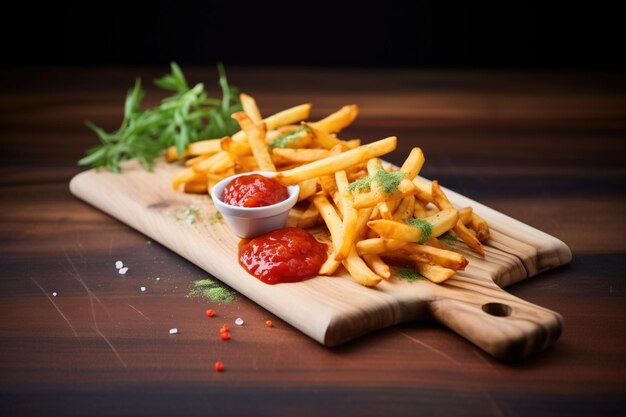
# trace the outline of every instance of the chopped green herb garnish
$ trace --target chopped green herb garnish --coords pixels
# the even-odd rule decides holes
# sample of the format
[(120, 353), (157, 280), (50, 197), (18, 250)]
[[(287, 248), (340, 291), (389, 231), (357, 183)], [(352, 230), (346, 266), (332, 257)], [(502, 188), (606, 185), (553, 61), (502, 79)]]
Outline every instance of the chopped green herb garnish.
[(413, 282), (421, 280), (425, 280), (425, 278), (412, 268), (404, 267), (400, 267), (398, 268), (394, 268), (394, 272), (393, 275), (397, 278), (401, 280), (409, 282)]
[(147, 245), (151, 245), (152, 244), (151, 240), (146, 240), (145, 244)]
[(366, 191), (370, 189), (371, 187), (372, 177), (368, 176), (362, 178), (351, 183), (350, 182), (349, 188), (349, 192), (353, 193), (358, 190), (359, 191)]
[(141, 85), (141, 80), (137, 79), (133, 88), (129, 90), (125, 101), (123, 122), (117, 130), (109, 133), (87, 120), (86, 125), (100, 138), (101, 144), (87, 150), (87, 155), (78, 162), (79, 165), (86, 165), (96, 168), (104, 167), (114, 172), (121, 172), (120, 162), (136, 158), (143, 164), (145, 169), (151, 170), (155, 158), (159, 156), (161, 150), (171, 145), (176, 145), (178, 154), (182, 155), (188, 144), (201, 139), (217, 138), (233, 134), (239, 129), (237, 123), (229, 115), (241, 109), (236, 88), (229, 86), (222, 65), (218, 63), (219, 83), (222, 90), (222, 99), (209, 98), (201, 82), (190, 89), (180, 67), (175, 63), (171, 63), (171, 73), (154, 81), (157, 86), (165, 90), (172, 91), (173, 95), (162, 100), (158, 106), (141, 111), (140, 106), (145, 93)]
[(398, 185), (402, 179), (406, 177), (406, 173), (399, 171), (395, 171), (389, 172), (382, 168), (379, 168), (373, 176), (368, 176), (358, 180), (350, 184), (349, 189), (353, 194), (356, 191), (366, 191), (370, 189), (372, 181), (374, 181), (378, 183), (382, 191), (388, 194), (398, 193)]
[(211, 278), (195, 281), (191, 284), (191, 288), (187, 297), (201, 297), (212, 302), (221, 304), (233, 302), (235, 300), (236, 292), (223, 284)]
[(214, 215), (210, 218), (210, 225), (213, 225), (223, 219), (223, 215), (218, 211), (216, 211)]
[(191, 208), (186, 208), (183, 213), (184, 220), (188, 223), (193, 225), (196, 221), (199, 213), (197, 209)]
[(421, 219), (408, 219), (403, 221), (404, 223), (413, 227), (417, 228), (421, 230), (421, 237), (419, 243), (423, 243), (429, 240), (432, 234), (432, 225), (427, 220)]
[(440, 236), (439, 239), (444, 241), (446, 243), (450, 243), (459, 242), (460, 240), (456, 234), (450, 231)]
[(270, 151), (275, 148), (288, 148), (294, 145), (295, 142), (301, 137), (304, 132), (308, 132), (309, 128), (305, 126), (296, 129), (292, 131), (285, 134), (279, 136), (274, 139), (269, 146)]

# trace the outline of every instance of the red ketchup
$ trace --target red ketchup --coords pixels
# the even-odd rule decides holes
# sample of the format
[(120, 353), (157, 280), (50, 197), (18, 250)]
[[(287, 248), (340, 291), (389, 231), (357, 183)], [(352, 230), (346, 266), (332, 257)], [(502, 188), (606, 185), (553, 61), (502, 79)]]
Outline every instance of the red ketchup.
[(272, 284), (301, 281), (316, 276), (320, 268), (327, 258), (327, 245), (319, 242), (309, 233), (301, 228), (281, 228), (250, 240), (244, 239), (239, 243), (239, 262), (248, 272), (267, 284)]
[(224, 189), (223, 202), (232, 206), (247, 207), (262, 207), (276, 204), (287, 199), (289, 196), (287, 188), (274, 179), (265, 177), (258, 174), (252, 174), (250, 175), (240, 176), (232, 180)]

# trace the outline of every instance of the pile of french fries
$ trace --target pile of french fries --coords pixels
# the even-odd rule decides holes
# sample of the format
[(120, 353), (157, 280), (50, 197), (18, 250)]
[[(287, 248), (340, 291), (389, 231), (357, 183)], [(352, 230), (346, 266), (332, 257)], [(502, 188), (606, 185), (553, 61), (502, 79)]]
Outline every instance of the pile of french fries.
[[(342, 140), (335, 135), (353, 122), (359, 113), (357, 105), (347, 105), (318, 122), (304, 122), (309, 116), (311, 104), (302, 104), (263, 118), (253, 97), (241, 94), (243, 111), (232, 115), (242, 129), (231, 137), (199, 141), (190, 144), (183, 155), (178, 155), (174, 147), (167, 148), (166, 155), (168, 161), (185, 160), (186, 168), (173, 178), (172, 187), (190, 193), (207, 193), (221, 179), (241, 172), (262, 171), (277, 172), (276, 179), (283, 185), (300, 184), (299, 204), (290, 220), (290, 225), (308, 229), (325, 224), (330, 234), (332, 252), (319, 271), (319, 275), (333, 275), (342, 264), (355, 281), (364, 286), (372, 287), (392, 277), (390, 263), (412, 265), (418, 273), (436, 283), (441, 283), (466, 267), (468, 261), (462, 254), (451, 250), (438, 237), (451, 232), (474, 251), (484, 257), (483, 242), (489, 238), (489, 225), (469, 207), (454, 208), (436, 180), (430, 183), (418, 176), (425, 160), (422, 150), (414, 147), (399, 170), (377, 158), (396, 149), (397, 137), (390, 137), (361, 146), (360, 139)], [(350, 184), (364, 179), (365, 186), (351, 188)]]

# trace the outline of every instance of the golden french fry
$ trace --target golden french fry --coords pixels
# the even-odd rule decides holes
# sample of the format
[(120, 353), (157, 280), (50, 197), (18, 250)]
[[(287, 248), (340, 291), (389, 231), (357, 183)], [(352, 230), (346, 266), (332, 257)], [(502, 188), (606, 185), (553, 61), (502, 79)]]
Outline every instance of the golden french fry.
[(268, 145), (276, 138), (283, 135), (294, 131), (300, 128), (302, 126), (294, 124), (292, 124), (288, 125), (282, 126), (272, 130), (268, 130), (267, 134), (266, 135), (266, 141)]
[(328, 133), (337, 133), (352, 123), (358, 115), (359, 109), (357, 105), (346, 105), (336, 112), (317, 122), (308, 124), (315, 129)]
[(472, 218), (472, 214), (473, 212), (472, 208), (470, 206), (459, 209), (459, 218), (461, 222), (465, 225), (467, 225), (471, 222)]
[(402, 179), (397, 185), (397, 192), (391, 193), (386, 193), (379, 187), (375, 190), (373, 186), (368, 192), (356, 192), (354, 198), (354, 204), (355, 208), (362, 208), (371, 207), (383, 202), (399, 200), (417, 193), (417, 189), (412, 182), (406, 179)]
[(417, 262), (415, 264), (415, 269), (422, 275), (428, 279), (436, 283), (441, 283), (453, 276), (455, 272), (454, 270), (442, 267), (442, 266), (425, 263)]
[(219, 140), (221, 149), (237, 157), (247, 156), (251, 155), (251, 149), (249, 144), (236, 141), (230, 137), (226, 137)]
[(299, 183), (300, 189), (298, 201), (302, 201), (314, 195), (317, 191), (317, 181), (314, 177), (313, 179), (306, 180)]
[(309, 207), (303, 212), (298, 221), (297, 227), (304, 228), (309, 228), (314, 227), (317, 223), (319, 219), (320, 215), (319, 211), (314, 203), (310, 203)]
[(472, 212), (471, 221), (471, 226), (474, 231), (475, 229), (477, 239), (482, 242), (490, 238), (490, 232), (488, 224), (485, 220), (476, 214)]
[(182, 185), (188, 182), (195, 182), (200, 181), (204, 178), (206, 178), (206, 174), (197, 172), (192, 168), (186, 168), (175, 175), (172, 181), (172, 187), (175, 191)]
[(355, 208), (363, 208), (378, 205), (382, 217), (392, 218), (392, 214), (391, 207), (381, 203), (398, 200), (416, 193), (417, 189), (410, 180), (401, 177), (405, 173), (388, 173), (382, 168), (380, 159), (374, 158), (368, 161), (367, 166), (368, 172), (372, 180), (369, 185), (369, 190), (361, 191), (357, 188), (354, 193), (354, 202)]
[(185, 165), (186, 167), (190, 167), (201, 161), (205, 160), (205, 159), (209, 158), (209, 155), (200, 155), (189, 159), (185, 161)]
[(238, 112), (231, 115), (231, 117), (239, 123), (241, 128), (246, 134), (248, 139), (248, 143), (256, 160), (260, 170), (264, 171), (275, 172), (276, 169), (271, 159), (265, 139), (266, 127), (264, 123), (257, 125), (255, 125), (245, 112)]
[[(341, 262), (348, 271), (353, 279), (358, 283), (365, 286), (375, 286), (380, 282), (381, 278), (369, 268), (365, 262), (359, 257), (354, 246), (353, 246), (347, 258)], [(338, 242), (341, 231), (342, 224), (340, 219), (334, 208), (325, 195), (318, 194), (311, 198), (313, 202), (318, 209), (330, 232), (333, 240), (333, 245)], [(333, 257), (329, 257), (326, 263), (322, 267), (320, 274), (328, 273), (333, 274), (339, 263)]]
[(207, 140), (203, 140), (190, 143), (182, 156), (179, 156), (175, 146), (169, 146), (166, 150), (166, 161), (171, 162), (188, 156), (207, 155), (211, 155), (216, 153), (221, 150), (218, 139), (209, 139)]
[(415, 200), (414, 196), (409, 196), (404, 198), (401, 202), (393, 215), (393, 220), (399, 221), (403, 221), (412, 218), (414, 213)]
[[(287, 125), (299, 122), (309, 117), (311, 106), (310, 102), (287, 109), (263, 119), (267, 130), (273, 130), (285, 125)], [(246, 142), (247, 134), (242, 130), (232, 135), (233, 139), (242, 142)]]
[(202, 182), (188, 182), (184, 184), (184, 188), (183, 189), (185, 193), (200, 194), (206, 194), (208, 191), (208, 184), (206, 180)]
[(394, 251), (402, 248), (411, 243), (409, 242), (394, 239), (372, 238), (362, 240), (356, 243), (356, 247), (358, 255), (373, 254), (381, 254), (381, 253)]
[(411, 152), (399, 170), (405, 173), (408, 180), (412, 180), (418, 175), (422, 168), (425, 161), (424, 155), (421, 149), (416, 147), (411, 150)]
[[(448, 250), (420, 244), (407, 242), (407, 244), (397, 249), (397, 251), (405, 253), (409, 255), (423, 255), (423, 257), (409, 258), (417, 261), (424, 262), (424, 255), (426, 258), (426, 262), (434, 263), (447, 268), (455, 270), (464, 270), (468, 263), (467, 259), (462, 254)], [(387, 243), (388, 246), (394, 246), (398, 244)]]
[(386, 252), (380, 255), (385, 258), (405, 263), (409, 261), (416, 262), (431, 263), (431, 259), (429, 255), (418, 253), (412, 253), (407, 251), (401, 250), (396, 250), (394, 251)]
[(313, 144), (321, 147), (326, 149), (330, 149), (339, 144), (343, 150), (353, 149), (354, 148), (360, 146), (360, 140), (358, 139), (349, 141), (345, 141), (338, 139), (331, 134), (314, 127), (312, 123), (303, 123), (303, 125), (307, 127), (313, 136), (312, 141)]
[[(467, 228), (459, 219), (453, 229), (457, 236), (461, 239), (473, 250), (483, 256), (484, 256), (484, 248), (480, 242)], [(453, 207), (440, 187), (438, 181), (433, 181), (432, 186), (432, 193), (435, 204), (442, 210), (449, 209)]]
[(447, 209), (427, 218), (411, 221), (414, 225), (384, 219), (369, 221), (367, 225), (382, 237), (388, 239), (394, 239), (403, 240), (409, 242), (422, 242), (427, 240), (432, 237), (437, 237), (454, 227), (458, 220), (458, 210), (454, 209)]
[(339, 202), (338, 206), (342, 206), (342, 226), (340, 234), (340, 241), (337, 245), (334, 255), (336, 260), (342, 260), (347, 258), (354, 244), (356, 238), (358, 215), (358, 211), (352, 205), (352, 195), (349, 190), (349, 185), (345, 171), (338, 171), (335, 175), (336, 183), (338, 190)]
[(192, 169), (197, 172), (210, 173), (219, 173), (227, 170), (234, 167), (234, 160), (229, 153), (224, 151), (221, 151), (213, 155), (208, 158), (198, 162), (192, 166)]
[(349, 167), (360, 163), (372, 158), (385, 154), (394, 150), (397, 145), (397, 138), (393, 136), (369, 144), (363, 145), (345, 152), (312, 162), (290, 170), (279, 172), (275, 178), (283, 185), (292, 185), (304, 180), (325, 175), (331, 174), (339, 170), (343, 170)]
[(367, 254), (363, 255), (363, 259), (370, 268), (371, 270), (384, 279), (387, 280), (389, 279), (391, 275), (389, 267), (380, 256), (373, 254)]
[(422, 178), (418, 176), (412, 180), (413, 184), (417, 187), (418, 191), (416, 195), (418, 198), (425, 202), (433, 202), (432, 191), (432, 187), (430, 183)]
[(261, 114), (259, 109), (254, 98), (244, 93), (240, 93), (240, 100), (243, 110), (250, 118), (254, 124), (261, 124), (262, 120)]
[(272, 155), (275, 161), (282, 164), (297, 163), (306, 163), (319, 160), (331, 156), (331, 151), (324, 149), (302, 149), (280, 148), (274, 148), (272, 151)]
[(258, 164), (256, 160), (253, 156), (250, 155), (246, 156), (238, 156), (234, 157), (237, 168), (238, 173), (255, 171), (259, 170)]
[(220, 139), (210, 139), (190, 143), (187, 150), (190, 155), (211, 155), (216, 153), (221, 150), (220, 143)]
[(308, 128), (302, 127), (295, 130), (276, 137), (272, 141), (268, 141), (269, 149), (272, 150), (274, 149), (289, 148), (295, 149), (308, 147), (312, 142), (312, 135)]
[(436, 237), (432, 237), (425, 242), (424, 245), (430, 246), (436, 248), (442, 249), (446, 249), (448, 247), (437, 238)]
[(427, 217), (426, 212), (426, 208), (429, 203), (426, 203), (416, 196), (414, 196), (415, 203), (413, 217), (416, 218), (420, 218)]

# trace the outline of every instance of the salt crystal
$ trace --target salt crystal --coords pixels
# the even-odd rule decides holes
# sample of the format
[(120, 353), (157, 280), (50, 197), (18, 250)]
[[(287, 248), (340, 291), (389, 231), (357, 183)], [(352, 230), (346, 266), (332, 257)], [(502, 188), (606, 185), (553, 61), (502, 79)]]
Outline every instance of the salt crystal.
[(122, 261), (119, 260), (115, 262), (115, 266), (117, 270), (121, 269), (124, 265)]
[(53, 292), (52, 294), (55, 298), (57, 296), (57, 292)]
[(146, 287), (145, 286), (141, 286), (140, 288), (141, 292), (145, 292), (146, 291)]
[(118, 273), (122, 275), (126, 274), (128, 270), (128, 267), (123, 267), (119, 269)]
[(235, 320), (235, 324), (239, 326), (243, 325), (244, 324), (244, 320), (240, 318), (238, 318)]
[(158, 277), (157, 276), (156, 281), (159, 281), (160, 279), (160, 277)]
[(176, 328), (172, 328), (169, 330), (169, 334), (171, 335), (178, 334), (178, 329)]

